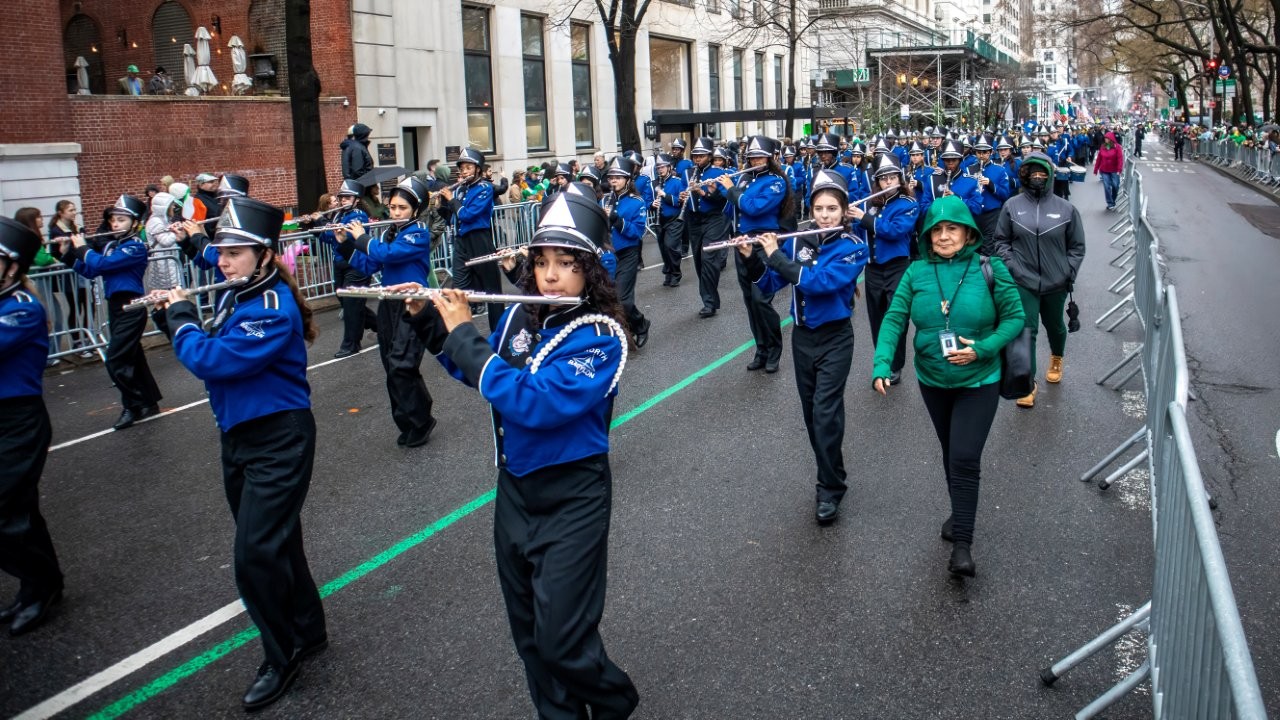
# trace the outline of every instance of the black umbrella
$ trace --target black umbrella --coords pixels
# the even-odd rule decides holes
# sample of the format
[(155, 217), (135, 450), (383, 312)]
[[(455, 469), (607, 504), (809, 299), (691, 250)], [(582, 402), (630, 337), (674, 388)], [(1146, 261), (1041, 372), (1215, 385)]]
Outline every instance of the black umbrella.
[(390, 180), (395, 180), (409, 173), (404, 168), (395, 164), (395, 166), (383, 166), (377, 167), (361, 176), (354, 180), (367, 188)]
[(1279, 125), (1273, 123), (1264, 125), (1259, 129), (1263, 132), (1269, 132), (1280, 129), (1280, 125)]

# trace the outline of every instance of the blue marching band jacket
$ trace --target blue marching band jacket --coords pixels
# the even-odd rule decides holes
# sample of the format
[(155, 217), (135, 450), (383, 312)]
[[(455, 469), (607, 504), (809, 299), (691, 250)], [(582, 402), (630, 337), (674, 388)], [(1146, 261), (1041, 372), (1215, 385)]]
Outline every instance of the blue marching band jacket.
[(925, 176), (919, 187), (918, 210), (920, 217), (925, 216), (935, 199), (942, 196), (944, 190), (949, 188), (951, 192), (962, 199), (972, 214), (977, 215), (981, 213), (982, 200), (976, 179), (967, 175), (962, 171), (957, 171), (956, 176), (949, 176), (942, 170)]
[(882, 208), (870, 207), (858, 223), (866, 233), (871, 263), (882, 264), (900, 257), (908, 257), (919, 214), (919, 207), (915, 200), (903, 194), (899, 193), (886, 202)]
[(797, 197), (804, 198), (807, 207), (809, 181), (804, 163), (800, 161), (795, 161), (789, 167), (789, 178), (792, 182), (794, 191), (797, 193)]
[(635, 177), (633, 184), (636, 192), (644, 202), (644, 206), (646, 210), (651, 207), (654, 199), (654, 192), (651, 178), (647, 175), (642, 173)]
[(681, 208), (680, 194), (686, 190), (687, 184), (681, 176), (672, 173), (662, 184), (663, 195), (660, 205), (660, 215), (663, 220), (671, 219), (679, 215)]
[(617, 386), (626, 362), (623, 328), (585, 304), (549, 314), (540, 326), (535, 325), (522, 304), (509, 307), (487, 341), (473, 324), (462, 324), (447, 334), (437, 312), (429, 307), (410, 320), (426, 346), (453, 377), (478, 390), (491, 406), (496, 465), (520, 477), (541, 469), (609, 451), (608, 433)]
[(621, 221), (621, 226), (613, 225), (611, 216), (611, 242), (615, 253), (625, 249), (640, 245), (646, 229), (647, 213), (647, 206), (641, 197), (633, 193), (629, 193), (616, 198), (611, 211), (617, 214)]
[(868, 245), (845, 231), (833, 238), (820, 240), (821, 235), (785, 239), (782, 245), (763, 262), (756, 253), (746, 258), (747, 274), (765, 295), (770, 295), (789, 285), (793, 286), (791, 316), (797, 325), (812, 329), (831, 322), (847, 320), (851, 316), (857, 280), (869, 258)]
[(49, 348), (48, 333), (45, 309), (35, 297), (20, 287), (16, 287), (0, 298), (0, 375), (5, 379), (0, 385), (0, 399), (42, 396), (43, 376)]
[(734, 209), (735, 228), (738, 233), (767, 232), (777, 231), (780, 226), (779, 209), (786, 197), (787, 185), (785, 178), (766, 171), (760, 171), (750, 178), (728, 190), (727, 196)]
[(474, 182), (460, 185), (459, 194), (455, 195), (451, 203), (441, 206), (447, 215), (451, 215), (458, 235), (463, 235), (479, 229), (487, 229), (491, 227), (491, 218), (494, 205), (493, 185), (484, 180), (479, 180)]
[(411, 222), (398, 230), (388, 226), (376, 239), (367, 233), (357, 238), (350, 238), (339, 246), (339, 251), (356, 270), (365, 275), (372, 275), (381, 271), (381, 284), (387, 286), (413, 281), (427, 286), (431, 271), (431, 247), (432, 237), (429, 229), (417, 222)]
[(976, 180), (979, 173), (990, 181), (986, 188), (979, 187), (979, 195), (981, 202), (981, 213), (999, 211), (1003, 204), (1012, 196), (1013, 187), (1009, 179), (1008, 171), (1002, 166), (993, 162), (985, 165), (973, 165), (969, 172)]
[(102, 277), (105, 296), (109, 298), (117, 293), (128, 293), (139, 295), (144, 293), (143, 281), (148, 261), (148, 249), (135, 234), (123, 239), (112, 239), (96, 251), (87, 245), (74, 249), (75, 259), (72, 269), (88, 279)]
[[(726, 202), (722, 187), (718, 184), (703, 185), (701, 189), (706, 193), (701, 196), (693, 195), (690, 201), (690, 210), (698, 214), (720, 213), (726, 211)], [(709, 166), (699, 173), (695, 170), (691, 178), (697, 180), (710, 180), (728, 173), (727, 169)]]
[[(353, 222), (359, 222), (366, 225), (370, 220), (368, 214), (357, 206), (352, 206), (352, 208), (342, 212), (336, 221), (337, 224), (347, 224)], [(332, 247), (336, 251), (340, 248), (334, 231), (329, 230), (321, 233), (317, 236), (319, 241)]]
[(190, 302), (176, 303), (168, 308), (167, 317), (176, 358), (205, 384), (217, 425), (224, 433), (244, 422), (282, 411), (310, 408), (310, 389), (306, 377), (307, 358), (302, 316), (289, 286), (273, 269), (267, 276), (247, 287), (223, 291), (215, 306), (214, 322), (207, 334), (203, 329), (195, 305)]

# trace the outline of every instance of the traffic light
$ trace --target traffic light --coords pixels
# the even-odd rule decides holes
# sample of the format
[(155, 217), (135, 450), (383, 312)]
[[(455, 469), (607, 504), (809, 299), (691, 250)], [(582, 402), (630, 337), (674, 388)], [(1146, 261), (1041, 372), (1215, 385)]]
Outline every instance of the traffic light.
[(991, 89), (995, 91), (1000, 91), (1000, 80), (991, 80)]
[(1211, 74), (1216, 71), (1220, 63), (1219, 59), (1215, 57), (1210, 57), (1206, 62), (1206, 71)]

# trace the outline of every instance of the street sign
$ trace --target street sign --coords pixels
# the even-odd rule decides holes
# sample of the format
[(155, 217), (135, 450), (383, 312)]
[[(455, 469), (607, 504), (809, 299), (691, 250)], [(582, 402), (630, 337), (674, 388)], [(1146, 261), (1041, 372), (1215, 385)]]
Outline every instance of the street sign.
[(870, 68), (853, 68), (853, 78), (854, 82), (870, 82)]
[(1218, 73), (1220, 77), (1224, 79), (1229, 77), (1231, 72), (1229, 66), (1224, 64), (1219, 69)]
[(1174, 108), (1178, 107), (1178, 101), (1176, 97), (1170, 97), (1168, 102), (1169, 108)]
[(900, 119), (905, 121), (910, 119), (911, 115), (909, 104), (901, 104), (900, 111)]

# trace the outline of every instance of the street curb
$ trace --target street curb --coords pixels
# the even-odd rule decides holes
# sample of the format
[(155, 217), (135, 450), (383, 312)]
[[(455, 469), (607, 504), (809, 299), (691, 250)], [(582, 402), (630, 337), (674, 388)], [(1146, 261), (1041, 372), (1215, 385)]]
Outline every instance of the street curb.
[(1269, 192), (1264, 188), (1237, 176), (1226, 169), (1213, 163), (1206, 162), (1196, 158), (1194, 161), (1198, 166), (1210, 168), (1222, 176), (1227, 178), (1233, 181), (1237, 184), (1255, 191), (1260, 195), (1280, 206), (1280, 195)]

